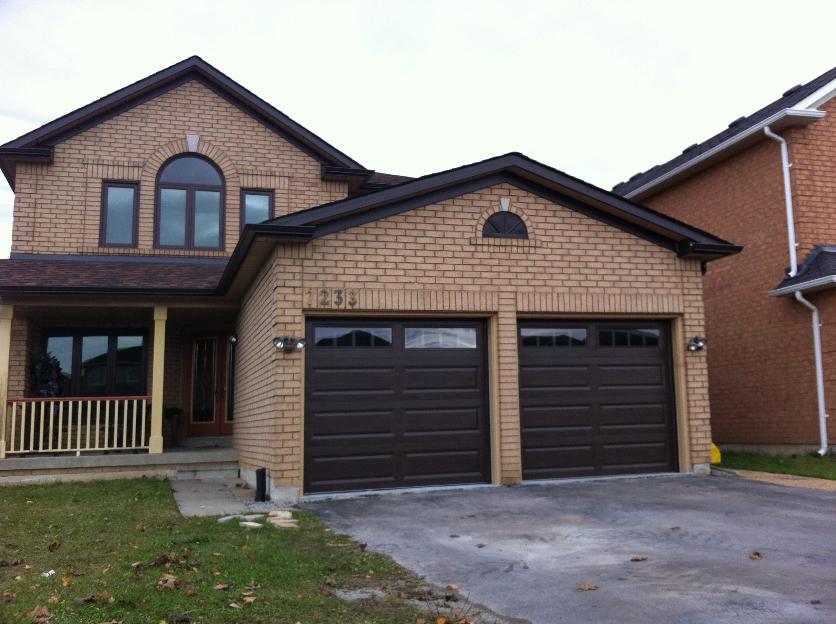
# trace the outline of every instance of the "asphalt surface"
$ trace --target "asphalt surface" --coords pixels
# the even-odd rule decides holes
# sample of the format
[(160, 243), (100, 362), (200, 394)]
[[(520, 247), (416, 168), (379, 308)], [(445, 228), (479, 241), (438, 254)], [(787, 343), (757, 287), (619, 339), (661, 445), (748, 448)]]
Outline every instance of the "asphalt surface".
[[(719, 624), (745, 622), (772, 623), (836, 622), (836, 493), (794, 488), (727, 477), (684, 476), (602, 481), (381, 495), (305, 502), (302, 506), (319, 514), (334, 530), (350, 534), (438, 585), (458, 584), (463, 595), (509, 620), (545, 624), (554, 622)], [(595, 591), (578, 590), (582, 583), (598, 586)], [(645, 561), (630, 561), (633, 556), (647, 556)]]

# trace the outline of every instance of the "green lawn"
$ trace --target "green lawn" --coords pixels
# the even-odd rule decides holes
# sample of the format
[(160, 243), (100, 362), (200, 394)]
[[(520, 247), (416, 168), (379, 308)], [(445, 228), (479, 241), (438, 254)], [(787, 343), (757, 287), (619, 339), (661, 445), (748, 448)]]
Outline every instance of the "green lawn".
[(821, 457), (808, 455), (781, 457), (775, 457), (752, 453), (723, 452), (720, 468), (741, 469), (813, 477), (836, 480), (836, 460), (832, 457)]
[[(157, 623), (161, 622), (286, 623), (414, 623), (420, 614), (405, 598), (420, 587), (419, 581), (387, 558), (366, 551), (363, 546), (328, 531), (311, 513), (295, 512), (301, 528), (244, 530), (235, 522), (219, 525), (215, 519), (183, 519), (176, 510), (168, 481), (134, 480), (75, 484), (57, 484), (0, 488), (0, 619), (2, 623), (39, 621), (37, 607), (51, 623)], [(373, 587), (387, 591), (387, 598), (361, 603), (344, 602), (332, 594), (336, 588)], [(157, 586), (165, 578), (174, 589)], [(55, 575), (44, 577), (40, 573), (54, 569)]]

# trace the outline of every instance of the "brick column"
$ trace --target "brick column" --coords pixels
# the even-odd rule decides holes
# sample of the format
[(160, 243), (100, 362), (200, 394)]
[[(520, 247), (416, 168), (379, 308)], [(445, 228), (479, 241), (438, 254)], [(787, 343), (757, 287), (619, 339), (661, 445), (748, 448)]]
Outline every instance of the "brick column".
[(516, 293), (511, 293), (500, 293), (497, 321), (497, 331), (499, 419), (499, 438), (501, 462), (501, 484), (519, 484), (522, 479), (519, 386)]

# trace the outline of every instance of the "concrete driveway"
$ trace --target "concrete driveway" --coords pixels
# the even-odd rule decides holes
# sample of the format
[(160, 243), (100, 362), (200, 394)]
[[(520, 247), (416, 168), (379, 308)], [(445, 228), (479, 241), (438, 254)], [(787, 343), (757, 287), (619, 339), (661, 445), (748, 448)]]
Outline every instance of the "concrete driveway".
[[(506, 618), (536, 623), (568, 622), (629, 623), (836, 622), (836, 494), (760, 483), (729, 477), (695, 477), (687, 476), (578, 482), (553, 485), (397, 494), (306, 502), (303, 506), (318, 513), (335, 530), (348, 533), (438, 585), (457, 583), (464, 595)], [(596, 591), (578, 591), (581, 582), (599, 586)], [(635, 555), (648, 556), (646, 561), (630, 562)], [(749, 558), (753, 551), (763, 554), (760, 560)]]

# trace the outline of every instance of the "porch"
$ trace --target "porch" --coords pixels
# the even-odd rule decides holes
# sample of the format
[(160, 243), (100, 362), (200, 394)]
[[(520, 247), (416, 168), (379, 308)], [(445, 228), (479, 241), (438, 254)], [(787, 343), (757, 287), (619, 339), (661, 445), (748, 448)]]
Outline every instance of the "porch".
[(33, 297), (0, 305), (0, 476), (20, 476), (33, 473), (69, 475), (86, 472), (120, 472), (153, 467), (157, 472), (168, 473), (196, 466), (228, 470), (237, 457), (230, 444), (233, 424), (234, 336), (237, 306), (214, 303), (210, 306), (192, 301), (169, 302), (153, 305), (147, 301), (89, 301)]

